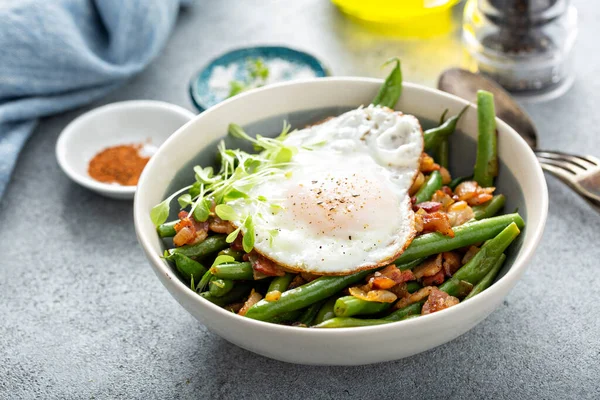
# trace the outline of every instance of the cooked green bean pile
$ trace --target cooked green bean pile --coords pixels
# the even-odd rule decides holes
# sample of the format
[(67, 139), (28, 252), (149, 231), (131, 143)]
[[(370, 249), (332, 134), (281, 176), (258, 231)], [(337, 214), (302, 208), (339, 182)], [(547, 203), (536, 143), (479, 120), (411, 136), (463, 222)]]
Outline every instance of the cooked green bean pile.
[[(498, 173), (497, 136), (493, 96), (489, 92), (479, 91), (477, 101), (478, 131), (476, 161), (472, 177), (452, 177), (448, 169), (449, 141), (467, 107), (454, 116), (445, 119), (447, 112), (442, 115), (439, 126), (424, 132), (425, 153), (421, 157), (419, 172), (409, 192), (415, 212), (417, 235), (405, 251), (391, 265), (341, 276), (322, 276), (288, 271), (253, 251), (250, 243), (221, 216), (229, 210), (222, 208), (220, 214), (203, 197), (204, 186), (192, 185), (175, 194), (153, 209), (151, 216), (168, 248), (163, 257), (173, 264), (181, 278), (204, 299), (247, 318), (301, 327), (332, 328), (367, 326), (391, 323), (439, 311), (469, 299), (485, 290), (494, 282), (506, 258), (505, 252), (524, 227), (524, 221), (518, 213), (499, 215), (506, 198), (501, 194), (494, 194), (494, 181)], [(402, 76), (399, 60), (393, 59), (394, 67), (372, 103), (393, 109), (402, 92)], [(181, 211), (179, 220), (166, 222), (169, 203), (177, 194), (182, 210), (189, 206), (191, 211)], [(195, 172), (202, 182), (211, 182), (211, 172), (196, 166)], [(276, 157), (286, 156), (284, 149), (277, 149)], [(236, 135), (246, 135), (234, 126)]]

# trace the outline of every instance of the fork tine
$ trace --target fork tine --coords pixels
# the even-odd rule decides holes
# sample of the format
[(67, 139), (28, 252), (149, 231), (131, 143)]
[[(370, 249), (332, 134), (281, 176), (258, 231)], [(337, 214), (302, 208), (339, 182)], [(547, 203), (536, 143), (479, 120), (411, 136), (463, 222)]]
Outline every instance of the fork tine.
[(569, 181), (577, 174), (571, 169), (563, 163), (557, 162), (550, 160), (539, 160), (540, 164), (543, 169)]
[(571, 155), (564, 153), (552, 151), (536, 151), (536, 156), (546, 159), (558, 162), (565, 162), (569, 163), (573, 167), (577, 167), (581, 169), (586, 170), (595, 165), (588, 161), (581, 158), (577, 156)]
[(573, 154), (566, 153), (558, 151), (536, 150), (536, 154), (546, 158), (557, 159), (563, 159), (568, 161), (584, 169), (588, 169), (592, 166), (600, 166), (600, 159), (592, 156), (581, 156)]

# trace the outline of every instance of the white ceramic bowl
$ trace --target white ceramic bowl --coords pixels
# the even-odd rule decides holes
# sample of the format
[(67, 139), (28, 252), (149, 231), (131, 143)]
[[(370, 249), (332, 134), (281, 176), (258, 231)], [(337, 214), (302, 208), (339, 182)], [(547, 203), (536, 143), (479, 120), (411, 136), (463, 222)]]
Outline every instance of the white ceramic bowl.
[[(183, 180), (193, 180), (193, 174), (186, 171), (193, 161), (198, 163), (198, 155), (204, 149), (204, 163), (208, 153), (212, 153), (217, 140), (225, 136), (229, 122), (235, 122), (256, 132), (256, 128), (271, 129), (274, 135), (284, 119), (300, 124), (309, 122), (297, 116), (313, 114), (313, 122), (324, 115), (317, 110), (348, 109), (370, 103), (381, 85), (381, 80), (362, 78), (324, 78), (309, 81), (286, 83), (255, 90), (228, 100), (204, 112), (169, 138), (150, 161), (140, 180), (134, 206), (134, 218), (138, 238), (157, 276), (179, 303), (212, 331), (238, 346), (271, 358), (294, 363), (330, 365), (358, 365), (398, 359), (427, 350), (456, 338), (486, 318), (501, 302), (522, 275), (542, 235), (547, 213), (547, 189), (542, 171), (532, 151), (516, 132), (498, 119), (499, 152), (502, 162), (498, 189), (507, 195), (507, 210), (512, 211), (516, 205), (528, 224), (517, 241), (509, 249), (509, 256), (499, 279), (487, 290), (472, 299), (440, 312), (396, 323), (369, 327), (334, 329), (305, 329), (266, 323), (238, 316), (208, 302), (189, 289), (161, 257), (163, 246), (149, 218), (151, 208), (164, 199), (171, 186), (183, 187)], [(407, 83), (396, 109), (435, 122), (447, 107), (450, 115), (456, 114), (468, 102), (439, 91)], [(452, 141), (466, 142), (457, 149), (453, 143), (453, 153), (469, 150), (468, 154), (455, 154), (454, 160), (460, 175), (472, 170), (474, 149), (474, 139), (477, 134), (476, 110), (472, 108), (465, 115), (458, 126), (467, 135), (456, 133)]]
[(138, 100), (113, 103), (99, 107), (84, 114), (73, 120), (60, 134), (56, 147), (56, 156), (59, 164), (65, 173), (73, 180), (83, 186), (105, 196), (118, 199), (132, 199), (137, 186), (124, 186), (116, 184), (109, 184), (97, 181), (90, 177), (87, 171), (90, 160), (99, 152), (105, 148), (122, 144), (145, 143), (158, 147), (174, 132), (184, 124), (194, 118), (195, 114), (179, 106), (161, 101)]

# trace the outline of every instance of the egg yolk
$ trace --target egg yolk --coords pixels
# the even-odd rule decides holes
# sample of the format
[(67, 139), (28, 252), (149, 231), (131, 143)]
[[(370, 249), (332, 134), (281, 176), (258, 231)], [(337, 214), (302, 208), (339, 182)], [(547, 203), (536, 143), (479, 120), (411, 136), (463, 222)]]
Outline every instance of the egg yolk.
[(339, 237), (346, 239), (354, 233), (382, 228), (390, 221), (395, 221), (400, 216), (395, 200), (396, 196), (383, 182), (384, 177), (368, 176), (357, 171), (341, 172), (336, 171), (310, 181), (303, 181), (291, 187), (286, 194), (286, 208), (291, 211), (295, 222), (322, 236)]

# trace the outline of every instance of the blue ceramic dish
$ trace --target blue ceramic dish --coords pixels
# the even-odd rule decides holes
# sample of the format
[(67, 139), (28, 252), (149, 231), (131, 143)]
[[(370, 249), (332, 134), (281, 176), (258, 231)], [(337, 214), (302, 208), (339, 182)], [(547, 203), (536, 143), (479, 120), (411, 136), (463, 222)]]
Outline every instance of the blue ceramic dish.
[(237, 49), (224, 54), (211, 61), (194, 76), (190, 83), (190, 95), (195, 106), (201, 112), (224, 100), (229, 97), (229, 84), (232, 80), (243, 82), (250, 80), (247, 65), (250, 60), (261, 59), (269, 69), (269, 76), (267, 84), (298, 79), (324, 77), (329, 75), (327, 68), (315, 57), (305, 52), (281, 46), (262, 46)]

